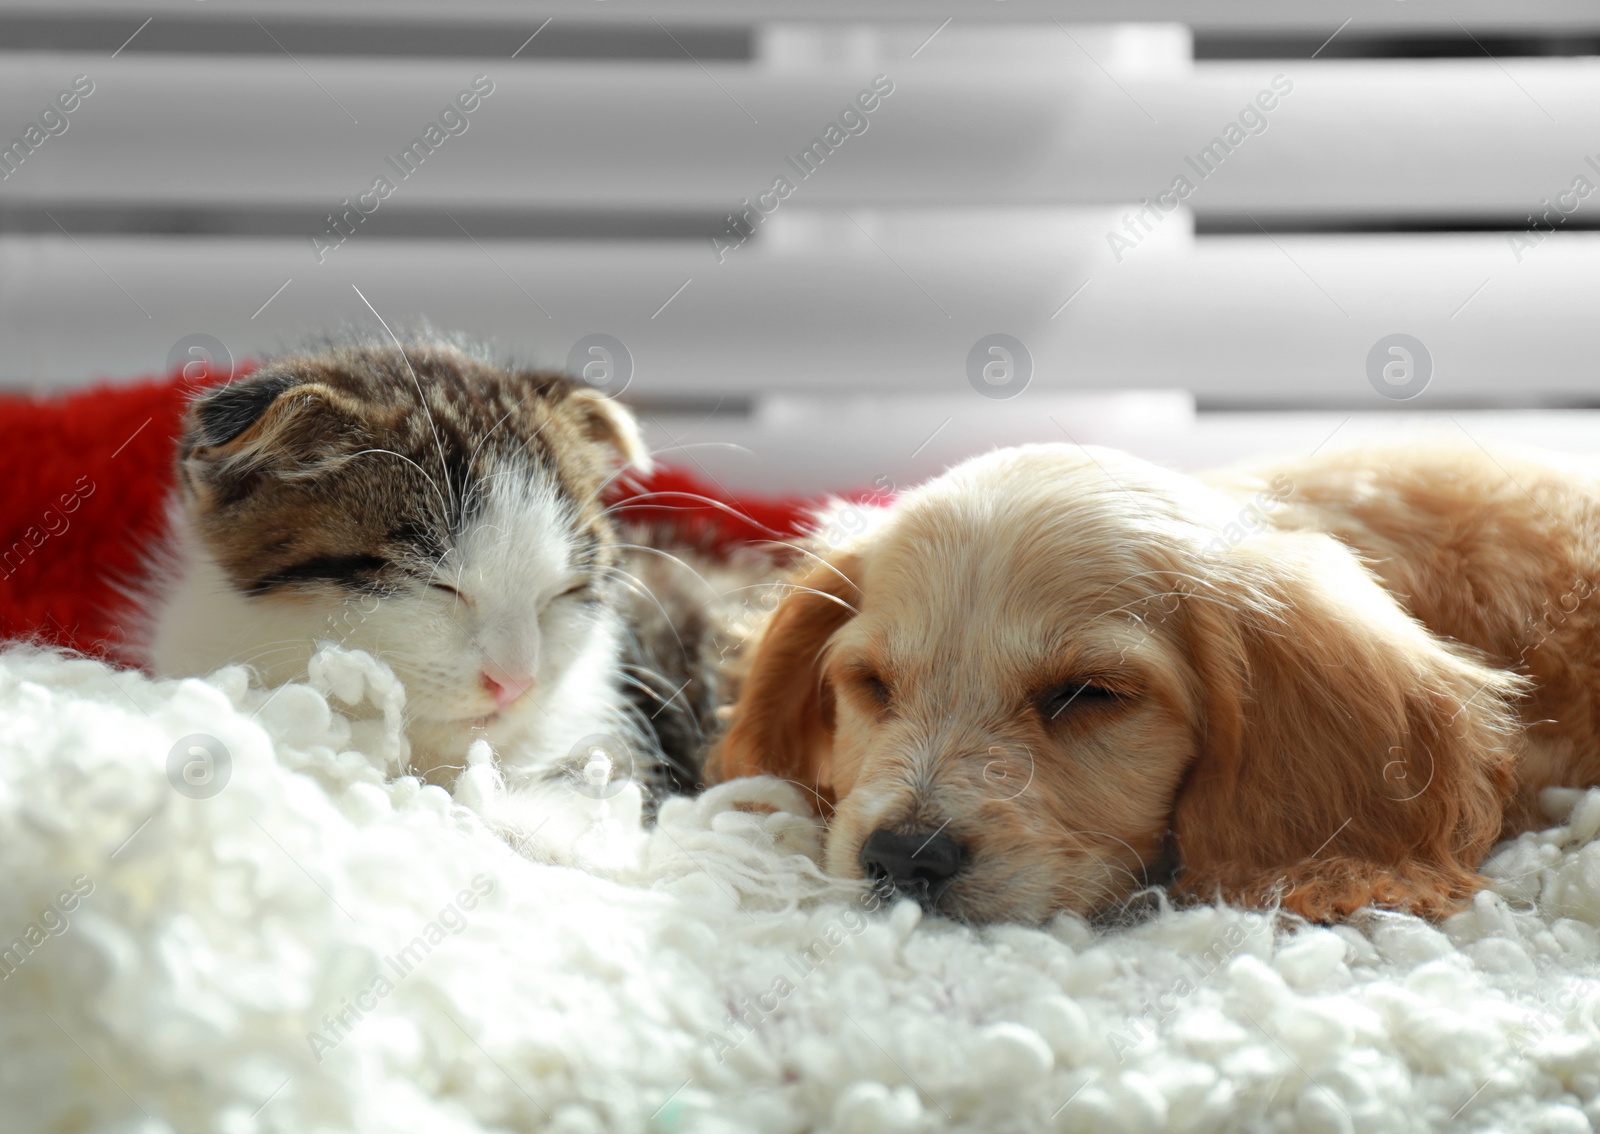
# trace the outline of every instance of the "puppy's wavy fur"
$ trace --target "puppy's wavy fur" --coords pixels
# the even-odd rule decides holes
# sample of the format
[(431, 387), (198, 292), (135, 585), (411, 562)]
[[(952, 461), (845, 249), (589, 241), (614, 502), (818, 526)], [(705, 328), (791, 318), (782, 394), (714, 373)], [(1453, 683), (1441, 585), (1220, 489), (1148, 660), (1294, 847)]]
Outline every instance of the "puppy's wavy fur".
[(1282, 908), (1319, 922), (1337, 921), (1368, 905), (1441, 917), (1485, 884), (1475, 870), (1495, 840), (1538, 823), (1540, 789), (1600, 783), (1600, 619), (1589, 596), (1600, 587), (1600, 478), (1579, 462), (1447, 448), (1367, 449), (1197, 480), (1112, 451), (1032, 445), (978, 457), (900, 498), (858, 538), (805, 570), (749, 655), (729, 728), (710, 760), (714, 779), (769, 772), (805, 784), (830, 822), (826, 865), (840, 875), (861, 876), (861, 846), (872, 832), (944, 832), (962, 846), (966, 865), (937, 899), (938, 910), (970, 921), (1042, 920), (1056, 911), (1105, 912), (1151, 881), (1157, 864), (1176, 855), (1176, 894)]

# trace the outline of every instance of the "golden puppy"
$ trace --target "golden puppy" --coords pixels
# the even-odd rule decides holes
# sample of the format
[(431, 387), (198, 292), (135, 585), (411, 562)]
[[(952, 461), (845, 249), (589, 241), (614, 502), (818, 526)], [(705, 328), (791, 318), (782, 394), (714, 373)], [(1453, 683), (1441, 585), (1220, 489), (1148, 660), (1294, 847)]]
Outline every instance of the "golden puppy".
[(1197, 480), (1115, 452), (1043, 444), (991, 452), (905, 494), (851, 542), (816, 561), (775, 611), (750, 657), (729, 729), (710, 760), (713, 778), (771, 773), (811, 787), (830, 824), (825, 864), (838, 875), (875, 877), (958, 919), (1040, 921), (1056, 911), (1102, 912), (1166, 873), (1180, 896), (1281, 907), (1323, 922), (1371, 905), (1439, 917), (1484, 885), (1476, 868), (1495, 840), (1538, 823), (1540, 788), (1600, 784), (1600, 559), (1600, 478), (1575, 459), (1491, 457), (1479, 449), (1367, 449)]

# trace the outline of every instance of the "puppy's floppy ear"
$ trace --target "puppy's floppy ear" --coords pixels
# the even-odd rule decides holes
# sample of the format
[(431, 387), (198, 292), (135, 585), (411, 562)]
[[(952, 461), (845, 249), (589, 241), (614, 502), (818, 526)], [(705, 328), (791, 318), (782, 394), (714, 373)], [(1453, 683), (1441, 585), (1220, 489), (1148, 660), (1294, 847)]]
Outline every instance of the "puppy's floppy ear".
[(731, 725), (708, 759), (707, 776), (713, 783), (750, 775), (774, 775), (816, 791), (820, 811), (832, 807), (831, 767), (835, 698), (822, 673), (821, 654), (830, 637), (854, 616), (860, 600), (858, 559), (849, 555), (831, 564), (822, 564), (803, 575), (777, 607), (754, 646), (734, 709)]
[(591, 387), (576, 384), (570, 396), (581, 415), (588, 436), (611, 447), (624, 464), (630, 465), (641, 473), (648, 474), (653, 468), (652, 458), (643, 442), (636, 420), (631, 412), (611, 397)]
[(1489, 665), (1465, 647), (1436, 637), (1406, 613), (1347, 548), (1323, 534), (1273, 533), (1256, 536), (1222, 555), (1185, 607), (1204, 720), (1198, 758), (1186, 777), (1175, 808), (1174, 831), (1182, 866), (1176, 887), (1201, 900), (1222, 897), (1259, 905), (1279, 897), (1284, 908), (1316, 921), (1333, 921), (1367, 905), (1442, 917), (1484, 884), (1475, 869), (1498, 835), (1519, 733), (1513, 703), (1526, 689), (1522, 678)]

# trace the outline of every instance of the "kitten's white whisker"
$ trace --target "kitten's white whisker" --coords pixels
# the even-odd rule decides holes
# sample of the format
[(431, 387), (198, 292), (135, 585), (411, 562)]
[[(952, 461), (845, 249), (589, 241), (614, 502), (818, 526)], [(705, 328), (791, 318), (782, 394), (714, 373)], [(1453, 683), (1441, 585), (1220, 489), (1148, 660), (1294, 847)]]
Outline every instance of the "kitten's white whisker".
[(690, 653), (678, 633), (673, 618), (649, 587), (636, 577), (616, 564), (604, 569), (603, 574), (620, 576), (629, 589), (649, 600), (660, 614), (672, 634), (682, 656), (688, 661)]
[(478, 451), (500, 425), (504, 423), (531, 395), (531, 391), (520, 399), (497, 420), (491, 426), (478, 440), (474, 445), (467, 462), (467, 467), (470, 469), (475, 461)]
[(650, 600), (665, 617), (669, 617), (665, 609), (648, 586), (636, 576), (629, 572), (619, 564), (611, 564), (600, 568), (598, 574), (602, 576), (613, 576), (622, 580), (629, 590)]
[(852, 605), (844, 600), (827, 592), (814, 588), (792, 583), (778, 584), (789, 588), (791, 593), (807, 593), (823, 598), (840, 606), (847, 610), (854, 616), (859, 616), (860, 611)]
[[(647, 695), (658, 704), (664, 706), (670, 703), (672, 698), (663, 696), (662, 691), (651, 684), (629, 673), (619, 671), (619, 679), (625, 684)], [(628, 668), (644, 670), (644, 667), (623, 667)], [(670, 686), (670, 683), (662, 679), (664, 684)], [(669, 687), (668, 692), (673, 692)]]
[(664, 453), (675, 452), (687, 452), (693, 449), (719, 449), (730, 450), (754, 456), (754, 450), (734, 442), (705, 441), (699, 442), (681, 443), (648, 451), (651, 457), (659, 456)]
[(798, 544), (781, 540), (758, 541), (759, 542), (787, 548), (815, 561), (820, 566), (827, 569), (843, 581), (859, 592), (857, 584), (830, 562), (821, 556)]
[[(599, 485), (591, 497), (592, 500), (598, 500), (602, 498), (606, 490), (617, 480), (628, 476), (636, 470), (631, 463), (623, 463), (613, 470)], [(640, 483), (635, 479), (634, 484)]]
[(412, 459), (393, 450), (381, 448), (369, 448), (352, 453), (352, 457), (370, 454), (384, 454), (396, 457), (417, 469), (426, 479), (438, 497), (445, 516), (449, 515), (449, 506), (445, 496), (432, 476)]
[[(677, 684), (671, 679), (644, 666), (623, 664), (620, 671), (631, 670), (661, 682), (659, 689), (648, 682), (642, 682), (627, 672), (619, 672), (619, 676), (628, 684), (651, 697), (660, 708), (643, 720), (649, 732), (655, 733), (655, 719), (669, 706), (680, 699), (693, 678)], [(698, 743), (704, 743), (705, 732), (687, 700), (682, 700), (683, 719), (689, 724)], [(659, 748), (658, 753), (661, 759), (684, 771), (689, 771)], [(637, 705), (628, 707), (638, 711)]]
[[(418, 377), (404, 349), (398, 338), (356, 285), (352, 282), (352, 287), (365, 304), (378, 320), (394, 344), (406, 365), (414, 383), (419, 401), (428, 420), (441, 462), (441, 468), (445, 481), (446, 488), (454, 491), (449, 475), (449, 466), (434, 419)], [(450, 513), (448, 507), (445, 513), (446, 521), (450, 523)]]
[[(640, 502), (665, 497), (674, 497), (715, 509), (774, 537), (780, 537), (784, 534), (762, 524), (746, 513), (720, 501), (696, 493), (663, 490), (638, 495), (608, 506), (602, 513), (609, 516)], [(664, 509), (671, 506), (655, 505)]]
[(257, 678), (266, 686), (271, 687), (266, 675), (261, 672), (263, 662), (269, 657), (299, 649), (309, 655), (311, 651), (307, 644), (291, 644), (289, 645), (280, 645), (265, 649), (257, 650), (239, 658), (233, 664), (243, 665), (252, 671)]
[(651, 553), (666, 559), (687, 571), (714, 597), (718, 594), (714, 587), (692, 566), (677, 556), (661, 549), (620, 541), (615, 545), (619, 548)]

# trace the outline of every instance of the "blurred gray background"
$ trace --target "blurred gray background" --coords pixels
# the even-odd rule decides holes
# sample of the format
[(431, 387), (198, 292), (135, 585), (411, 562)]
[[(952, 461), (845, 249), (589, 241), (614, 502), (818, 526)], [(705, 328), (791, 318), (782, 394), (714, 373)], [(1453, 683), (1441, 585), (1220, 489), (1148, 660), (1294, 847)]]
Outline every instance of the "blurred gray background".
[(1115, 444), (1179, 466), (1417, 432), (1599, 451), (1600, 5), (1564, 2), (1134, 3), (564, 0), (544, 3), (166, 2), (115, 5), (0, 3), (0, 387), (47, 392), (149, 374), (187, 360), (244, 361), (343, 330), (429, 323), (486, 340), (519, 361), (575, 368), (638, 407), (653, 445), (737, 491), (904, 485), (997, 442), (1069, 440)]

